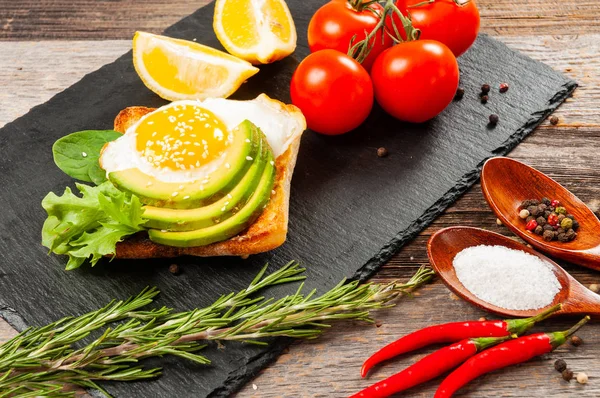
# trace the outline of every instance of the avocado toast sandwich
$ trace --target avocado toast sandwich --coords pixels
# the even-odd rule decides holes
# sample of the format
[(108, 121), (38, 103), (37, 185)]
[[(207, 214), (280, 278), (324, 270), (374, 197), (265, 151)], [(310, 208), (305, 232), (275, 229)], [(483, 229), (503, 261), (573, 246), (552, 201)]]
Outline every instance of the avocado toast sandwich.
[[(77, 185), (82, 194), (81, 199), (67, 188), (63, 197), (50, 193), (42, 203), (48, 214), (43, 230), (43, 244), (56, 253), (69, 255), (68, 268), (77, 268), (89, 257), (93, 265), (102, 256), (122, 258), (150, 258), (186, 255), (203, 256), (246, 256), (271, 250), (285, 242), (287, 230), (290, 183), (305, 123), (302, 113), (294, 106), (281, 103), (263, 94), (252, 101), (242, 101), (209, 98), (203, 101), (177, 101), (159, 108), (131, 107), (122, 110), (115, 119), (113, 134), (119, 133), (116, 138), (103, 145), (96, 156), (71, 150), (70, 161), (85, 162), (95, 158), (106, 180), (96, 187)], [(54, 147), (55, 161), (59, 167), (71, 175), (63, 159), (65, 145), (59, 139)], [(74, 134), (94, 135), (94, 130)]]

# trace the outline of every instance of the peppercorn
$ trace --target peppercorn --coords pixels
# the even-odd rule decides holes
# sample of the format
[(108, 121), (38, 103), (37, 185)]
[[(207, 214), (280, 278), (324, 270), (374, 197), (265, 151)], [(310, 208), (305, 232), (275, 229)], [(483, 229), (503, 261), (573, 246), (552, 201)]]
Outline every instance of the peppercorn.
[(457, 100), (461, 100), (464, 96), (464, 89), (459, 87), (456, 92), (455, 95), (454, 99)]
[(596, 293), (600, 292), (600, 285), (594, 283), (589, 286), (589, 288), (592, 292)]
[(566, 218), (563, 214), (559, 214), (557, 217), (558, 222), (559, 226), (560, 224), (562, 221), (562, 220)]
[(569, 213), (570, 214), (566, 214), (566, 217), (571, 219), (572, 220), (576, 219), (575, 218), (574, 215)]
[(542, 216), (538, 216), (536, 220), (538, 224), (539, 225), (543, 227), (547, 223), (545, 218)]
[(538, 235), (542, 235), (544, 230), (542, 226), (539, 225), (535, 228), (534, 233)]
[(553, 227), (549, 224), (546, 223), (543, 227), (544, 231), (552, 231), (553, 233)]
[(180, 269), (178, 265), (176, 264), (171, 264), (169, 267), (169, 272), (174, 275), (178, 275), (180, 273)]
[(553, 115), (553, 116), (550, 117), (550, 123), (553, 125), (557, 125), (559, 123), (559, 119), (558, 117)]
[(548, 216), (547, 221), (550, 225), (555, 226), (558, 224), (558, 216), (554, 213), (552, 213)]
[(527, 209), (532, 216), (537, 217), (540, 213), (539, 207), (536, 205), (531, 205), (533, 206), (529, 206)]
[(526, 200), (525, 200), (521, 203), (520, 208), (526, 208), (532, 205), (533, 205), (532, 200), (528, 200), (530, 199)]
[(567, 242), (569, 240), (566, 235), (566, 233), (562, 232), (564, 233), (558, 233), (557, 239), (561, 242)]
[(556, 199), (555, 199), (551, 201), (551, 206), (556, 207), (560, 206), (560, 201), (559, 201)]
[(547, 219), (552, 212), (548, 210), (547, 209), (544, 213), (544, 217)]
[(565, 370), (560, 373), (562, 373), (562, 377), (565, 381), (569, 382), (572, 380), (573, 376), (573, 372), (569, 369), (565, 369)]
[(566, 230), (559, 226), (557, 229), (557, 233), (566, 233)]
[(587, 374), (583, 372), (579, 372), (577, 375), (576, 379), (578, 383), (582, 384), (586, 384), (588, 382), (588, 378)]
[(531, 201), (531, 205), (538, 206), (540, 203), (540, 201), (535, 199), (532, 199)]
[(569, 218), (566, 217), (562, 219), (561, 224), (560, 224), (563, 229), (567, 230), (572, 229), (573, 224), (573, 220)]
[(555, 207), (551, 205), (549, 206), (548, 206), (547, 210), (552, 211), (550, 212), (554, 212), (555, 208)]
[(526, 228), (528, 231), (532, 231), (536, 229), (537, 225), (538, 226), (536, 221), (535, 220), (531, 220), (526, 224)]
[(481, 88), (481, 92), (484, 94), (488, 94), (489, 93), (491, 88), (489, 84), (483, 84)]
[(481, 102), (482, 104), (486, 104), (488, 102), (489, 98), (487, 95), (483, 95), (482, 97), (481, 95)]
[(547, 206), (550, 206), (551, 202), (549, 198), (545, 197), (543, 197), (541, 202)]
[(481, 317), (477, 320), (480, 322), (486, 322), (487, 320), (487, 318), (485, 317)]
[(503, 225), (502, 221), (498, 218), (496, 219), (496, 223), (498, 226), (502, 226)]
[(519, 213), (519, 217), (523, 219), (525, 219), (529, 217), (530, 215), (529, 211), (526, 209), (522, 209)]
[(565, 207), (559, 206), (555, 208), (555, 213), (560, 214), (566, 215), (567, 213)]
[(489, 117), (489, 125), (494, 126), (498, 124), (499, 120), (499, 116), (496, 114), (491, 114)]
[(545, 230), (543, 234), (543, 237), (545, 241), (552, 241), (554, 238), (554, 232), (550, 230)]
[(531, 216), (528, 216), (525, 220), (527, 223), (531, 221), (531, 220), (535, 220), (535, 217), (534, 217), (530, 215)]
[(577, 220), (573, 220), (572, 227), (573, 230), (577, 231), (579, 227), (579, 222)]
[(506, 83), (501, 83), (499, 87), (499, 89), (500, 93), (504, 93), (508, 91), (509, 87), (510, 86)]
[(377, 149), (377, 156), (381, 158), (388, 156), (388, 150), (386, 148), (382, 147), (381, 147)]
[(555, 361), (554, 366), (557, 371), (562, 373), (567, 367), (567, 365), (565, 361), (561, 359), (559, 359)]
[(577, 233), (575, 233), (573, 229), (569, 229), (566, 233), (566, 238), (567, 236), (568, 241), (571, 241), (575, 239), (577, 235)]
[(570, 342), (573, 346), (577, 347), (583, 344), (583, 340), (579, 337), (575, 335), (571, 337)]

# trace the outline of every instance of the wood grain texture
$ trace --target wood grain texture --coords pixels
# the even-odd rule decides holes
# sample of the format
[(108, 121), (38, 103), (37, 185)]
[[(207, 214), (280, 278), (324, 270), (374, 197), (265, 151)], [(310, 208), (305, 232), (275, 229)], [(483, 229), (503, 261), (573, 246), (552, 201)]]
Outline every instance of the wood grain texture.
[[(131, 38), (136, 29), (157, 33), (210, 1), (207, 0), (64, 0), (0, 0), (0, 40), (93, 39), (122, 39)], [(495, 35), (516, 35), (520, 36), (532, 34), (587, 34), (600, 31), (600, 21), (597, 17), (600, 4), (595, 0), (529, 0), (525, 1), (511, 0), (478, 0), (482, 21), (481, 31)]]
[[(600, 4), (595, 0), (580, 1), (534, 0), (525, 2), (480, 0), (483, 30), (494, 35), (514, 35), (499, 38), (510, 46), (563, 71), (581, 84), (575, 95), (555, 113), (561, 120), (559, 126), (551, 126), (546, 122), (512, 152), (511, 156), (527, 163), (550, 175), (592, 206), (597, 206), (600, 195), (600, 159), (598, 153), (600, 134), (597, 112), (600, 107), (600, 60)], [(413, 356), (403, 357), (380, 368), (367, 380), (359, 380), (360, 362), (378, 348), (413, 330), (434, 323), (476, 318), (487, 315), (460, 300), (438, 281), (418, 292), (413, 299), (403, 299), (396, 308), (376, 314), (380, 327), (360, 324), (339, 324), (317, 341), (297, 343), (240, 392), (238, 396), (267, 397), (293, 396), (314, 397), (346, 396), (412, 363), (430, 350), (424, 350)], [(0, 40), (75, 38), (85, 39), (129, 38), (136, 28), (157, 32), (200, 6), (205, 1), (100, 1), (84, 0), (66, 1), (0, 0)], [(3, 89), (0, 95), (0, 125), (10, 121), (106, 62), (110, 62), (129, 48), (130, 40), (105, 42), (54, 42), (34, 43), (0, 42), (0, 79)], [(595, 397), (600, 396), (600, 336), (597, 324), (591, 324), (578, 333), (586, 343), (576, 349), (568, 344), (550, 355), (507, 370), (493, 373), (478, 380), (462, 391), (461, 396), (552, 397), (576, 396)], [(446, 226), (463, 225), (475, 226), (510, 235), (506, 227), (498, 226), (481, 193), (480, 187), (476, 185), (385, 266), (373, 280), (379, 282), (408, 277), (419, 265), (427, 262), (425, 243), (434, 231)], [(551, 366), (555, 358), (564, 358), (574, 371), (586, 371), (591, 378), (587, 386), (563, 382)], [(565, 263), (565, 269), (583, 284), (600, 283), (600, 273)], [(430, 397), (440, 379), (411, 390), (403, 396)], [(570, 325), (573, 320), (555, 320), (544, 323), (544, 330), (560, 330)], [(0, 321), (0, 343), (15, 333), (4, 322)]]

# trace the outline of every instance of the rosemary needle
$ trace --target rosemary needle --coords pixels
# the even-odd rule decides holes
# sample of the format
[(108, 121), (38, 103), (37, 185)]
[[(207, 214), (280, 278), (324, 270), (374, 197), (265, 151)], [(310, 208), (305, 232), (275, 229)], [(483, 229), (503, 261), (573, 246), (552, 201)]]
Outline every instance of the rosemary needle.
[[(402, 294), (407, 294), (431, 279), (433, 272), (430, 268), (420, 268), (407, 283), (402, 284), (395, 282), (384, 285), (343, 281), (320, 297), (314, 290), (304, 295), (302, 282), (294, 294), (277, 299), (254, 296), (257, 292), (270, 286), (304, 280), (304, 269), (296, 262), (291, 262), (271, 274), (266, 274), (266, 264), (246, 289), (219, 297), (211, 306), (173, 314), (167, 307), (147, 310), (141, 308), (151, 303), (159, 291), (155, 288), (144, 289), (140, 294), (125, 301), (113, 301), (104, 307), (78, 317), (68, 317), (40, 328), (29, 328), (0, 346), (0, 397), (30, 397), (41, 396), (72, 397), (76, 393), (62, 388), (68, 384), (94, 388), (109, 394), (95, 383), (102, 380), (127, 381), (154, 378), (161, 374), (161, 368), (144, 368), (138, 364), (139, 359), (168, 355), (177, 356), (201, 364), (210, 364), (209, 359), (199, 353), (205, 346), (204, 342), (211, 340), (235, 340), (258, 344), (268, 344), (261, 339), (284, 336), (295, 338), (312, 339), (318, 337), (334, 320), (351, 319), (372, 322), (369, 311), (393, 306), (390, 301)], [(102, 333), (90, 342), (90, 333)]]

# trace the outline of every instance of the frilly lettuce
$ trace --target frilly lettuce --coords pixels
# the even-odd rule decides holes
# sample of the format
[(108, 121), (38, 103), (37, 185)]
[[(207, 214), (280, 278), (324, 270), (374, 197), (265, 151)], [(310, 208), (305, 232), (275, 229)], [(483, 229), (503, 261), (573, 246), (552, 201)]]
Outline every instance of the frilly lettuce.
[(42, 231), (42, 243), (54, 253), (67, 255), (69, 259), (65, 269), (70, 270), (80, 267), (86, 259), (90, 259), (91, 266), (95, 265), (103, 256), (114, 254), (116, 249), (116, 244), (126, 237), (144, 229), (143, 208), (139, 198), (131, 194), (119, 191), (108, 181), (94, 187), (82, 184), (75, 184), (82, 196), (77, 196), (67, 187), (61, 197), (51, 192), (42, 200), (42, 207), (46, 210), (48, 217), (44, 223)]

